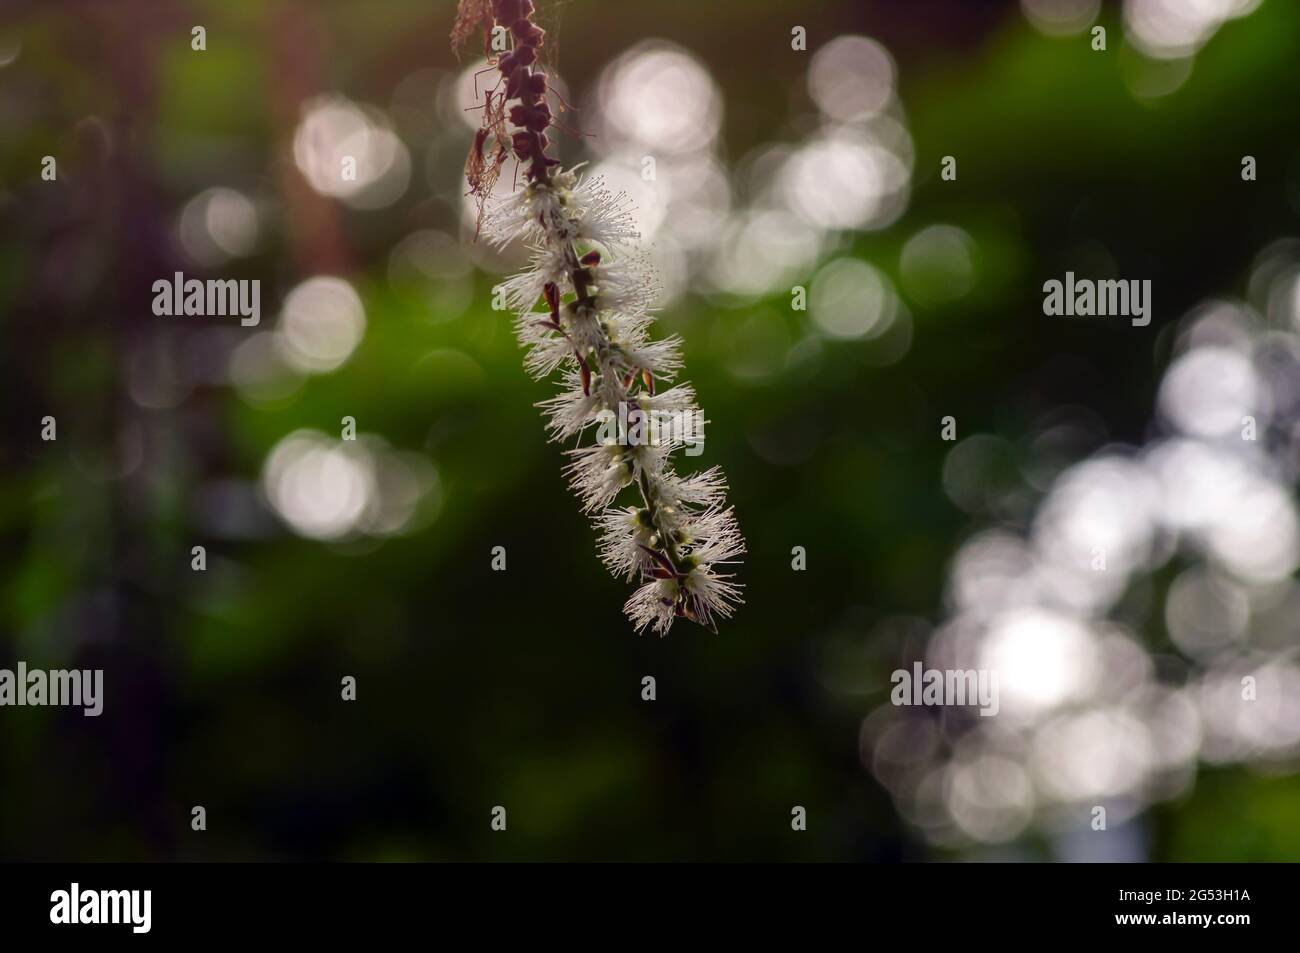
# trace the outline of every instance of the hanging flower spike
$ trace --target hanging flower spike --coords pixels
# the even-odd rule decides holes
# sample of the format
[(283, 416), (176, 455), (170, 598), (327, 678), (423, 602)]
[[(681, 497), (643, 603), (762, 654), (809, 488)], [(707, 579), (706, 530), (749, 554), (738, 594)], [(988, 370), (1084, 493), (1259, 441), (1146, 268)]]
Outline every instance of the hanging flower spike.
[[(639, 237), (628, 196), (613, 193), (598, 176), (581, 176), (546, 154), (551, 115), (545, 74), (534, 68), (546, 34), (533, 21), (533, 0), (462, 0), (452, 41), (463, 40), (477, 24), (489, 34), (496, 25), (507, 28), (514, 47), (491, 62), (502, 78), (487, 97), (483, 126), (466, 167), (470, 192), (480, 200), (479, 224), (488, 241), (499, 248), (519, 238), (533, 250), (530, 267), (503, 283), (504, 298), (516, 315), (516, 335), (528, 351), (524, 367), (537, 379), (562, 371), (560, 394), (539, 403), (552, 440), (579, 439), (564, 469), (571, 487), (600, 534), (599, 555), (612, 574), (640, 583), (623, 608), (637, 629), (664, 634), (682, 617), (716, 630), (716, 620), (729, 618), (741, 600), (741, 587), (727, 571), (746, 551), (733, 509), (725, 505), (726, 480), (717, 466), (685, 477), (674, 472), (671, 455), (703, 431), (682, 435), (675, 426), (684, 420), (696, 431), (704, 423), (690, 384), (669, 385), (682, 365), (677, 338), (651, 340), (649, 333), (659, 289), (657, 274), (647, 259), (632, 252)], [(491, 164), (508, 149), (525, 172), (523, 186), (488, 209), (484, 205), (501, 164)], [(616, 503), (632, 487), (640, 497), (636, 506)], [(656, 426), (664, 416), (674, 423), (665, 436)]]

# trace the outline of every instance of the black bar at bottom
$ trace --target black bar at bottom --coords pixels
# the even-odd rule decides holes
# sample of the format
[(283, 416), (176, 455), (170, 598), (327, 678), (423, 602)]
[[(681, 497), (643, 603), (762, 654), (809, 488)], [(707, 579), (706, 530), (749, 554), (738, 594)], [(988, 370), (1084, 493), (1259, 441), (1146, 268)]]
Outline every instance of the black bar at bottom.
[(930, 939), (1025, 939), (1126, 934), (1183, 941), (1194, 934), (1223, 941), (1284, 931), (1294, 918), (1294, 868), (1287, 865), (1060, 865), (746, 866), (624, 865), (619, 867), (527, 865), (471, 866), (431, 865), (54, 865), (0, 866), (0, 918), (5, 938), (72, 939), (80, 941), (229, 940), (282, 937), (300, 941), (419, 936), (456, 943), (517, 932), (533, 941), (589, 934), (612, 938), (645, 929), (682, 938), (705, 933), (818, 936), (844, 927), (863, 939), (896, 928)]

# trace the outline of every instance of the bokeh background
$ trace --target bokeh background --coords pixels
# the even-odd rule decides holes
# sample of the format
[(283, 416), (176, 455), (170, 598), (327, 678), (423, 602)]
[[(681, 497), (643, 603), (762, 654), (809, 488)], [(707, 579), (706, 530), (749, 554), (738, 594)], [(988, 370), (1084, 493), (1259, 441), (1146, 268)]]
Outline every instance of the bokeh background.
[[(555, 86), (573, 106), (559, 149), (630, 193), (664, 279), (662, 333), (677, 332), (711, 426), (700, 465), (723, 465), (749, 546), (746, 606), (715, 634), (680, 622), (666, 639), (636, 636), (619, 611), (628, 587), (605, 574), (534, 404), (554, 389), (531, 381), (491, 290), (522, 258), (476, 245), (460, 171), (474, 128), (476, 51), (450, 52), (451, 0), (6, 1), (0, 19), (0, 367), (5, 407), (0, 462), (0, 666), (104, 668), (106, 710), (0, 709), (0, 855), (6, 859), (1300, 860), (1297, 476), (1300, 470), (1300, 102), (1295, 95), (1300, 5), (1282, 0), (1030, 0), (1003, 2), (748, 0), (542, 3)], [(1002, 714), (891, 707), (888, 675), (920, 658), (929, 666), (998, 668)], [(1153, 281), (1153, 323), (1044, 317), (1041, 284), (1065, 273)], [(174, 273), (262, 281), (262, 322), (153, 316), (151, 283)], [(493, 806), (508, 808), (508, 832), (489, 829)], [(490, 571), (491, 547), (506, 546), (507, 572)], [(190, 830), (191, 806), (207, 808), (208, 830)], [(356, 182), (337, 175), (342, 156), (357, 157)], [(807, 808), (808, 831), (791, 831), (792, 806)], [(58, 441), (39, 439), (43, 416), (57, 418)], [(641, 701), (642, 676), (656, 676), (658, 700)], [(957, 181), (939, 179), (941, 157), (957, 159)], [(57, 157), (57, 181), (40, 180), (44, 155)], [(345, 675), (358, 679), (357, 701), (339, 699)], [(190, 569), (194, 545), (206, 547), (207, 571)], [(1090, 829), (1094, 806), (1107, 808), (1108, 830)], [(1107, 50), (1092, 50), (1092, 25), (1106, 27)], [(957, 441), (940, 439), (942, 417), (955, 417)], [(360, 439), (338, 439), (350, 414)]]

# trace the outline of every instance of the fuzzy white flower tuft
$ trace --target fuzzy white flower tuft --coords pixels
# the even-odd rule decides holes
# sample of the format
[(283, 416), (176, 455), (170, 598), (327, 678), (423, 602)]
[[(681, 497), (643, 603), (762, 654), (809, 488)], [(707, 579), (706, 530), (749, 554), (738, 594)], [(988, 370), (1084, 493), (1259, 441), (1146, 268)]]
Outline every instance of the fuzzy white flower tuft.
[(633, 205), (626, 192), (614, 193), (608, 189), (602, 176), (587, 176), (582, 178), (573, 192), (574, 206), (581, 210), (580, 237), (585, 240), (597, 242), (611, 251), (631, 245), (641, 237), (635, 222)]
[[(570, 170), (535, 182), (490, 209), (483, 231), (498, 245), (519, 238), (533, 247), (531, 267), (501, 284), (500, 293), (515, 312), (516, 336), (527, 349), (526, 369), (537, 378), (560, 372), (560, 393), (539, 403), (551, 439), (580, 441), (567, 452), (567, 480), (600, 534), (599, 556), (614, 575), (642, 582), (623, 608), (637, 629), (666, 633), (678, 617), (709, 626), (731, 616), (741, 599), (741, 588), (724, 569), (738, 561), (746, 549), (732, 508), (725, 506), (726, 480), (717, 466), (683, 477), (673, 470), (673, 453), (702, 436), (703, 418), (690, 383), (661, 388), (682, 368), (678, 339), (652, 339), (653, 305), (660, 289), (650, 261), (627, 248), (638, 237), (628, 197), (611, 192), (598, 177), (581, 179)], [(640, 505), (617, 505), (616, 500), (635, 487)]]
[(595, 280), (597, 285), (596, 298), (601, 309), (618, 314), (634, 314), (651, 311), (662, 293), (662, 287), (656, 269), (647, 257), (638, 255), (634, 257), (621, 258), (600, 266), (595, 271)]
[[(525, 369), (537, 379), (561, 373), (559, 394), (539, 403), (552, 440), (575, 440), (564, 469), (570, 485), (600, 533), (599, 555), (613, 574), (641, 582), (623, 608), (637, 629), (665, 634), (679, 617), (710, 627), (733, 614), (742, 589), (723, 568), (734, 564), (745, 551), (733, 510), (725, 505), (726, 482), (717, 466), (685, 477), (673, 471), (673, 455), (684, 446), (699, 447), (705, 422), (689, 383), (663, 388), (682, 368), (679, 340), (651, 338), (653, 313), (662, 293), (657, 270), (634, 246), (640, 237), (629, 195), (611, 190), (601, 176), (580, 176), (578, 168), (564, 170), (547, 152), (551, 119), (546, 73), (534, 69), (546, 33), (532, 22), (533, 4), (461, 0), (452, 42), (461, 42), (478, 27), (507, 26), (513, 48), (492, 60), (503, 82), (483, 103), (483, 125), (466, 162), (466, 179), (479, 204), (479, 232), (498, 249), (519, 240), (531, 251), (530, 266), (493, 290), (515, 315), (514, 332), (527, 351)], [(519, 162), (525, 183), (503, 199), (488, 201), (509, 150)], [(636, 491), (640, 505), (619, 504), (619, 497)]]

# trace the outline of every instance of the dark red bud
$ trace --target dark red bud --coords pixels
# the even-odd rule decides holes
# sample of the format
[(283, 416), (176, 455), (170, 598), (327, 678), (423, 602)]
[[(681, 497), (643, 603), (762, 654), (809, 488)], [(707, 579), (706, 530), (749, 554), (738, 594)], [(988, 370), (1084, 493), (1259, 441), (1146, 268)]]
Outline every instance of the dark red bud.
[(601, 253), (597, 250), (593, 250), (588, 252), (581, 257), (580, 262), (583, 266), (595, 266), (599, 264), (601, 260)]
[(525, 83), (524, 93), (533, 96), (539, 97), (545, 94), (547, 87), (547, 78), (545, 72), (535, 72), (528, 77)]
[(545, 31), (528, 20), (521, 19), (516, 21), (512, 24), (511, 31), (521, 46), (534, 48), (541, 47), (544, 42)]
[(506, 81), (505, 100), (511, 100), (519, 98), (521, 94), (520, 92), (521, 76), (527, 72), (521, 69), (517, 69), (508, 75)]
[(544, 102), (534, 106), (516, 105), (511, 107), (509, 115), (512, 124), (536, 132), (540, 132), (549, 126), (551, 119), (549, 108)]
[[(503, 23), (512, 23), (521, 18), (529, 16), (532, 11), (531, 0), (495, 0), (493, 10), (496, 21)], [(526, 4), (528, 9), (524, 10)]]
[(532, 157), (533, 153), (533, 134), (525, 131), (519, 131), (512, 134), (512, 143), (516, 156), (520, 159), (526, 161)]

